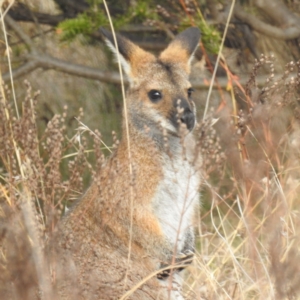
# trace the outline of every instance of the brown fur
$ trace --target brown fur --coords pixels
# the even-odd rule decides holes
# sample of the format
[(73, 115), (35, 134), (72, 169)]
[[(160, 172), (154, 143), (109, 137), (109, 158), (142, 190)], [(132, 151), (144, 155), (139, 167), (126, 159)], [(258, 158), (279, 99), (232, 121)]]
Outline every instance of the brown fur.
[[(193, 160), (194, 145), (192, 135), (188, 134), (185, 139), (187, 152), (182, 150), (182, 138), (179, 124), (170, 121), (177, 113), (177, 99), (180, 99), (188, 111), (194, 114), (194, 105), (191, 99), (187, 99), (187, 90), (190, 86), (188, 79), (189, 61), (199, 41), (199, 31), (194, 27), (179, 35), (161, 55), (158, 59), (118, 35), (117, 38), (119, 51), (122, 56), (124, 68), (131, 80), (131, 85), (127, 93), (130, 148), (127, 138), (126, 124), (123, 125), (123, 137), (116, 151), (99, 172), (94, 182), (85, 194), (64, 218), (50, 248), (52, 255), (52, 269), (56, 279), (60, 299), (73, 299), (79, 296), (80, 299), (118, 299), (152, 273), (158, 272), (161, 267), (172, 263), (173, 256), (193, 249), (193, 244), (188, 233), (184, 238), (184, 246), (179, 249), (169, 239), (164, 230), (159, 208), (160, 203), (154, 205), (155, 199), (160, 199), (159, 190), (165, 193), (170, 187), (162, 185), (166, 175), (178, 161), (184, 166), (186, 159), (182, 159), (182, 155), (188, 155), (187, 160)], [(172, 295), (168, 292), (165, 284), (155, 276), (141, 285), (128, 299), (172, 299)], [(148, 93), (153, 89), (161, 91), (163, 98), (157, 102), (150, 101)], [(113, 44), (111, 33), (104, 32), (109, 41)], [(157, 116), (168, 125), (158, 124)], [(167, 138), (168, 148), (164, 145)], [(175, 186), (182, 184), (174, 181)]]

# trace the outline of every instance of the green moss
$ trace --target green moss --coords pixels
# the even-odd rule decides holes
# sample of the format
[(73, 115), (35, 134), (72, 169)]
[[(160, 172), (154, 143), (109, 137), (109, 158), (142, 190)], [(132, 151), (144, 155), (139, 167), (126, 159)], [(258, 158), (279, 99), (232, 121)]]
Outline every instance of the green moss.
[[(109, 21), (104, 8), (103, 9), (102, 0), (91, 0), (89, 9), (75, 18), (66, 20), (60, 23), (57, 28), (58, 33), (61, 34), (61, 41), (72, 41), (80, 35), (87, 37), (101, 27), (105, 27), (109, 25)], [(116, 15), (112, 20), (115, 29), (118, 29), (125, 25), (132, 23), (141, 23), (148, 19), (156, 20), (159, 18), (156, 12), (154, 5), (151, 5), (151, 2), (144, 0), (139, 0), (141, 1), (136, 1), (134, 5), (129, 7), (125, 12), (126, 13)]]
[(106, 16), (100, 13), (93, 16), (92, 16), (87, 13), (83, 13), (85, 14), (81, 14), (76, 18), (72, 19), (68, 19), (62, 22), (58, 25), (58, 31), (61, 35), (61, 40), (64, 41), (71, 41), (75, 39), (78, 35), (88, 36), (89, 35), (98, 28), (107, 24), (107, 20)]
[[(208, 53), (217, 54), (220, 48), (221, 41), (221, 37), (220, 34), (217, 29), (213, 26), (207, 24), (203, 18), (199, 17), (199, 19), (195, 19), (195, 26), (199, 28), (201, 31), (201, 40), (205, 48)], [(191, 21), (189, 17), (185, 17), (181, 22), (180, 27), (182, 30), (191, 26)]]

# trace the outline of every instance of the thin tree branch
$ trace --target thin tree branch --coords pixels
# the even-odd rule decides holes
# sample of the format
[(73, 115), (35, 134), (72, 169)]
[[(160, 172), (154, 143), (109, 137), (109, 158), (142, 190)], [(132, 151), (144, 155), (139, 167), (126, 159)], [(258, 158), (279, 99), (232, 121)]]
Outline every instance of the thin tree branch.
[(278, 0), (271, 0), (273, 1), (265, 0), (254, 0), (254, 3), (259, 9), (264, 11), (272, 20), (278, 24), (283, 27), (286, 27), (299, 26), (300, 23), (299, 16), (297, 16), (291, 11), (289, 9), (284, 3), (284, 1)]
[[(27, 62), (21, 66), (13, 70), (12, 73), (13, 78), (16, 79), (23, 76), (28, 74), (33, 71), (39, 67), (37, 62), (35, 61), (30, 61), (28, 62)], [(10, 79), (10, 73), (8, 72), (4, 74), (3, 73), (2, 79), (4, 82), (8, 82)]]
[(32, 52), (36, 52), (35, 46), (34, 46), (33, 42), (28, 35), (24, 32), (16, 21), (8, 15), (6, 15), (4, 19), (5, 21), (8, 25), (18, 36), (25, 44), (30, 51)]
[(100, 82), (113, 83), (120, 84), (121, 83), (119, 75), (117, 72), (107, 72), (99, 70), (99, 69), (86, 66), (72, 63), (46, 55), (31, 55), (31, 54), (27, 56), (29, 58), (37, 63), (38, 67), (46, 69), (52, 69), (72, 75), (102, 81)]
[[(26, 75), (36, 69), (41, 68), (47, 70), (53, 69), (54, 70), (72, 75), (81, 77), (89, 79), (98, 80), (104, 83), (121, 84), (121, 80), (118, 72), (106, 72), (99, 69), (77, 64), (75, 64), (43, 54), (42, 55), (34, 54), (28, 54), (26, 59), (30, 60), (22, 66), (12, 71), (14, 79), (16, 79)], [(192, 83), (194, 89), (204, 90), (208, 89), (208, 83), (203, 81), (194, 80)], [(217, 77), (218, 85), (223, 88), (226, 88), (228, 84), (228, 79), (225, 77)], [(256, 84), (260, 86), (264, 85), (266, 81), (266, 75), (256, 76)], [(239, 84), (245, 85), (250, 77), (247, 76), (239, 78)], [(2, 76), (4, 82), (7, 82), (10, 78), (9, 72)], [(217, 86), (214, 82), (213, 89), (217, 88)], [(127, 84), (129, 80), (125, 79), (125, 83)], [(275, 80), (279, 79), (279, 75), (277, 79), (276, 75), (274, 79)]]
[[(32, 40), (39, 37), (44, 36), (49, 33), (53, 32), (54, 30), (55, 29), (51, 28), (46, 30), (39, 32), (41, 33), (37, 33), (31, 36), (30, 35), (30, 39), (32, 39)], [(20, 39), (14, 42), (10, 42), (10, 47), (11, 47), (22, 44), (23, 42), (24, 44), (24, 41)]]
[(234, 13), (235, 17), (242, 21), (246, 23), (256, 31), (268, 36), (279, 39), (287, 40), (294, 39), (300, 37), (300, 27), (299, 25), (286, 28), (279, 28), (275, 26), (270, 25), (262, 21), (256, 17), (242, 10), (241, 6), (236, 7), (236, 8)]
[(34, 12), (28, 8), (28, 6), (20, 2), (15, 5), (8, 11), (8, 15), (14, 19), (16, 21), (30, 22), (34, 22), (35, 23), (36, 21), (41, 24), (45, 24), (53, 26), (57, 26), (57, 25), (68, 17), (64, 14), (54, 15), (46, 14), (44, 13)]

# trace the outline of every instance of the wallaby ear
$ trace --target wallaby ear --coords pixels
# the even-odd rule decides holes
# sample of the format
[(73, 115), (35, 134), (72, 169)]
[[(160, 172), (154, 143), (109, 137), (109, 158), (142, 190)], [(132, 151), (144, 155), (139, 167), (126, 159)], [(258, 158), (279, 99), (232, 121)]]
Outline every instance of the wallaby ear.
[(190, 65), (193, 55), (199, 44), (201, 34), (199, 29), (195, 27), (190, 27), (179, 34), (175, 38), (169, 45), (160, 55), (160, 59), (166, 62), (177, 63), (182, 64), (182, 66), (189, 74), (190, 70)]
[(122, 66), (125, 72), (129, 77), (129, 79), (134, 79), (138, 74), (139, 66), (141, 66), (148, 62), (155, 60), (155, 57), (151, 54), (145, 51), (127, 39), (123, 37), (118, 34), (114, 35), (116, 36), (117, 47), (116, 47), (113, 35), (110, 31), (101, 28), (100, 30), (104, 36), (107, 44), (115, 55), (116, 59), (120, 59)]

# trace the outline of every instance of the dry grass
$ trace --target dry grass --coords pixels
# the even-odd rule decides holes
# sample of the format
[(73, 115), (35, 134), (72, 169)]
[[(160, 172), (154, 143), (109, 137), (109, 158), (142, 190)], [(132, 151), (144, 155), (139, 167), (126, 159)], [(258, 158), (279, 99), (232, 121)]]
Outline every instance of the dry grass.
[[(201, 210), (199, 218), (199, 245), (196, 262), (190, 270), (190, 274), (187, 280), (187, 288), (195, 292), (191, 299), (297, 299), (299, 295), (299, 245), (299, 173), (300, 169), (299, 158), (299, 69), (300, 63), (289, 63), (281, 79), (277, 82), (273, 81), (274, 58), (262, 56), (260, 61), (256, 63), (245, 92), (242, 96), (248, 108), (235, 115), (229, 105), (217, 114), (219, 121), (209, 135), (208, 142), (209, 149), (205, 150), (207, 158), (204, 186), (205, 208)], [(263, 89), (258, 89), (255, 85), (255, 77), (260, 68), (265, 65), (270, 65), (270, 74)], [(297, 73), (296, 77), (291, 77), (290, 72)]]
[[(273, 59), (263, 56), (261, 62), (257, 63), (243, 97), (249, 107), (234, 116), (230, 104), (201, 124), (198, 132), (204, 163), (202, 198), (203, 207), (199, 213), (198, 225), (197, 256), (187, 275), (185, 289), (192, 299), (296, 299), (299, 294), (299, 200), (299, 113), (298, 100), (299, 78), (291, 77), (290, 72), (298, 72), (299, 64), (288, 64), (286, 72), (277, 83), (270, 80), (261, 91), (254, 85), (255, 76), (260, 66), (266, 64), (271, 65), (271, 79)], [(66, 112), (61, 116), (55, 116), (48, 124), (43, 136), (38, 137), (35, 112), (36, 94), (32, 94), (30, 86), (27, 82), (27, 94), (18, 120), (11, 104), (11, 96), (7, 88), (2, 89), (0, 116), (2, 121), (0, 129), (1, 185), (1, 222), (0, 233), (2, 245), (1, 256), (1, 293), (7, 296), (7, 280), (15, 285), (15, 293), (26, 294), (30, 298), (32, 294), (32, 282), (46, 290), (52, 285), (45, 275), (45, 258), (42, 251), (44, 243), (53, 231), (67, 201), (78, 198), (83, 190), (82, 180), (84, 170), (93, 174), (103, 164), (104, 156), (101, 151), (102, 144), (100, 134), (89, 134), (89, 130), (81, 124), (73, 139), (64, 135)], [(91, 150), (87, 149), (83, 131), (93, 137), (97, 168), (92, 168), (87, 159)], [(69, 179), (64, 182), (61, 177), (61, 165), (68, 169)], [(30, 259), (34, 260), (35, 270), (26, 269)], [(217, 124), (210, 126), (217, 119)]]

